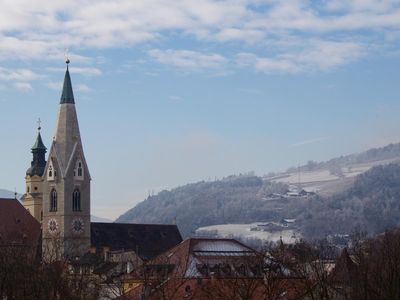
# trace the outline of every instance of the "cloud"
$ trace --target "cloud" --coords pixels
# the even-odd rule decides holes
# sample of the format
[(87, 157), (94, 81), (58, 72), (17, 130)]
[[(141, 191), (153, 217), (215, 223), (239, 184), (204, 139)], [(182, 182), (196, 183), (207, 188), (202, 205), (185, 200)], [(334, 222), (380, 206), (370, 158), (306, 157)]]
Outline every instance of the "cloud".
[(61, 90), (62, 88), (63, 82), (59, 81), (60, 82), (49, 82), (46, 84), (48, 88), (49, 87), (50, 89), (57, 90)]
[(316, 137), (318, 138), (314, 138), (297, 142), (292, 144), (289, 146), (290, 148), (302, 146), (312, 144), (321, 142), (330, 139), (330, 137)]
[(153, 49), (148, 52), (150, 57), (151, 57), (160, 63), (183, 69), (192, 70), (213, 69), (217, 69), (222, 67), (227, 63), (227, 59), (219, 54), (211, 53), (204, 53), (195, 51), (183, 50), (175, 50), (171, 49), (163, 50), (157, 49)]
[[(102, 72), (100, 69), (92, 67), (69, 67), (69, 70), (71, 73), (78, 74), (86, 76), (98, 76), (102, 74)], [(54, 72), (65, 72), (65, 68), (55, 68), (51, 67), (46, 69), (49, 71)]]
[(30, 83), (26, 82), (16, 82), (12, 85), (18, 90), (24, 92), (28, 92), (33, 90), (33, 89)]
[(182, 102), (183, 100), (183, 98), (179, 96), (175, 95), (170, 95), (168, 98), (170, 102), (177, 103)]
[(0, 67), (0, 80), (13, 81), (31, 81), (40, 79), (44, 77), (43, 75), (39, 74), (36, 73), (31, 70), (27, 69), (14, 69), (16, 70)]
[[(367, 39), (369, 44), (380, 44), (383, 36), (389, 36), (400, 29), (400, 3), (396, 0), (332, 0), (326, 1), (294, 0), (288, 1), (266, 0), (203, 0), (168, 1), (160, 0), (139, 1), (123, 0), (109, 1), (61, 0), (57, 1), (43, 0), (21, 0), (4, 3), (0, 12), (0, 60), (24, 60), (28, 59), (45, 60), (61, 59), (66, 48), (85, 51), (93, 49), (124, 48), (138, 44), (158, 42), (161, 46), (149, 52), (150, 56), (159, 61), (177, 68), (194, 69), (214, 68), (225, 63), (224, 58), (235, 54), (231, 52), (223, 54), (221, 45), (228, 47), (232, 45), (242, 53), (256, 53), (259, 58), (256, 64), (250, 64), (260, 69), (281, 72), (294, 72), (317, 65), (316, 69), (322, 70), (348, 63), (363, 56), (357, 55), (350, 58), (340, 49), (333, 50), (331, 41), (334, 37), (336, 42), (345, 47), (349, 41)], [(162, 49), (162, 42), (168, 43), (172, 38), (193, 40), (207, 46), (202, 49), (214, 48), (218, 50), (208, 50), (211, 54), (182, 50)], [(296, 37), (297, 45), (305, 49), (310, 42), (318, 40), (327, 42), (312, 55), (310, 60), (304, 56), (300, 59), (292, 58), (291, 37)], [(84, 63), (95, 63), (99, 60), (72, 52), (72, 60)], [(320, 60), (317, 55), (324, 51), (334, 54), (334, 62)], [(398, 48), (399, 36), (384, 42)], [(264, 50), (268, 51), (268, 55), (258, 52)], [(367, 46), (363, 51), (370, 51)], [(94, 75), (101, 75), (97, 70)]]
[(83, 84), (78, 84), (76, 88), (77, 91), (87, 93), (85, 92), (90, 92), (91, 90), (87, 85)]
[(250, 66), (259, 72), (270, 73), (276, 72), (283, 73), (294, 73), (310, 71), (322, 71), (346, 64), (357, 59), (365, 54), (365, 50), (362, 44), (358, 44), (354, 42), (343, 42), (333, 41), (315, 40), (310, 43), (305, 45), (300, 45), (301, 49), (290, 49), (285, 53), (269, 57), (260, 57), (252, 53), (240, 53), (236, 55), (236, 62), (238, 66), (244, 67)]

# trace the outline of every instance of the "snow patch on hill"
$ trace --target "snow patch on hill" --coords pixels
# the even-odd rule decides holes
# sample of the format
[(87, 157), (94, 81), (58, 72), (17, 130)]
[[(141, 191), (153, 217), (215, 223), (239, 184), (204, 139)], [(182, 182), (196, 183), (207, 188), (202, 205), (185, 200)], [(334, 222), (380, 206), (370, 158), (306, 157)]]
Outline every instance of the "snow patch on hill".
[(222, 238), (239, 238), (242, 240), (247, 239), (251, 239), (255, 238), (267, 242), (277, 242), (281, 240), (286, 244), (293, 244), (301, 238), (301, 234), (297, 231), (293, 229), (289, 229), (279, 224), (275, 225), (281, 227), (281, 229), (270, 231), (263, 229), (266, 223), (256, 222), (258, 223), (242, 224), (225, 224), (208, 226), (199, 228), (195, 232), (197, 236), (221, 237)]

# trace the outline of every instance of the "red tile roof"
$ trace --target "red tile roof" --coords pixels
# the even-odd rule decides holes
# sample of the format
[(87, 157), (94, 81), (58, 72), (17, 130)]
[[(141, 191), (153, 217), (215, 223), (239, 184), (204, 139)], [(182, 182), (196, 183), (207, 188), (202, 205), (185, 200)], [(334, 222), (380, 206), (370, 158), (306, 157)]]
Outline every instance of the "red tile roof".
[(0, 199), (0, 245), (22, 245), (37, 248), (40, 242), (41, 230), (41, 225), (23, 206), (17, 199)]

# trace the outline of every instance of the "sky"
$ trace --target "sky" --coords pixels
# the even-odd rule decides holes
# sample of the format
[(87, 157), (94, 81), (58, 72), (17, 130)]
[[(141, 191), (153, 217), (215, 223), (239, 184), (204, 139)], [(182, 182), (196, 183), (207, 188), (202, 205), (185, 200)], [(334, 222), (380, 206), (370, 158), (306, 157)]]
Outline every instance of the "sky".
[(188, 183), (252, 171), (260, 175), (305, 163), (309, 160), (319, 161), (400, 141), (400, 0), (288, 0), (284, 1), (272, 0), (146, 0), (95, 0), (0, 0), (0, 98), (1, 128), (0, 188), (24, 192), (24, 177), (31, 160), (30, 149), (36, 139), (38, 118), (42, 119), (42, 137), (48, 148), (54, 132), (65, 67), (65, 54), (71, 59), (70, 70), (85, 154), (92, 176), (92, 214), (113, 219), (153, 193)]

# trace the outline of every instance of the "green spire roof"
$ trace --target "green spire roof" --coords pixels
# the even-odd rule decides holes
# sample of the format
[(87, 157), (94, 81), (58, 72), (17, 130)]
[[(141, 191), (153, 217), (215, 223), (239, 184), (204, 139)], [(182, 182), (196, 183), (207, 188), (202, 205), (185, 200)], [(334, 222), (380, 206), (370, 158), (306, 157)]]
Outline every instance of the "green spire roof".
[(40, 131), (39, 130), (38, 135), (35, 143), (32, 147), (31, 150), (45, 150), (47, 149), (44, 144), (41, 137)]
[(70, 103), (74, 104), (74, 98), (71, 81), (69, 73), (68, 65), (67, 68), (65, 75), (62, 93), (60, 101), (60, 104), (66, 103)]

